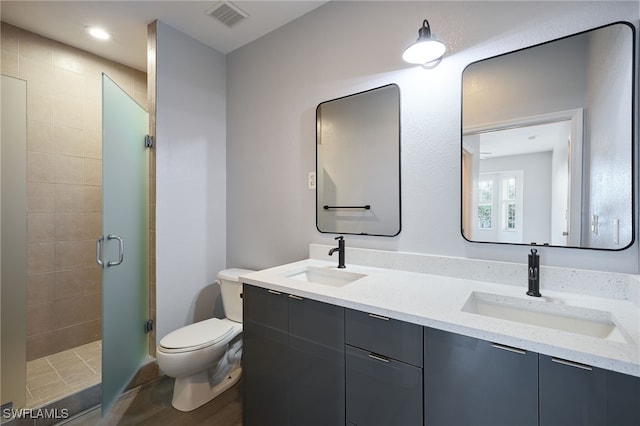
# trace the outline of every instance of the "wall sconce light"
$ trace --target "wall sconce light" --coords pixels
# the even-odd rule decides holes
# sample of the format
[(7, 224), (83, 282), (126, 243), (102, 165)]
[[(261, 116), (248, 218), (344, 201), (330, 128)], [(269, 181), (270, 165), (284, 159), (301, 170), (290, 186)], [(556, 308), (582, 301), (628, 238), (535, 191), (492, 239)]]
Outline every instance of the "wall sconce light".
[(431, 37), (431, 31), (428, 21), (424, 19), (422, 26), (418, 31), (418, 40), (406, 48), (402, 56), (405, 61), (412, 64), (422, 65), (423, 67), (430, 68), (434, 67), (439, 64), (446, 50), (446, 46), (442, 42), (435, 40)]

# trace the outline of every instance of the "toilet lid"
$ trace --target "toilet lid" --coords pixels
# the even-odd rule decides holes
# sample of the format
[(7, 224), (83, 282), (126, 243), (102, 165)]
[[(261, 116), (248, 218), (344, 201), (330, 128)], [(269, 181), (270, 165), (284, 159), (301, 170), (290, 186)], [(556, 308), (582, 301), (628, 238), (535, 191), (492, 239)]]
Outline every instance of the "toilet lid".
[(181, 328), (170, 333), (160, 340), (160, 346), (167, 349), (180, 350), (194, 350), (212, 345), (224, 339), (232, 330), (232, 325), (228, 322), (215, 318), (207, 319)]

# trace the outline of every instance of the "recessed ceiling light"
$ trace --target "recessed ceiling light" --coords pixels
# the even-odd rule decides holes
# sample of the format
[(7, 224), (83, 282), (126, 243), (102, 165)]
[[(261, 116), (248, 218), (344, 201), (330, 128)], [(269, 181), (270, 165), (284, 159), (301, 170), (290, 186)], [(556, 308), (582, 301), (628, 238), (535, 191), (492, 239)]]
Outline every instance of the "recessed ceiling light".
[(92, 27), (86, 26), (85, 29), (89, 34), (95, 38), (102, 40), (107, 40), (111, 38), (111, 36), (108, 32), (101, 28), (97, 27)]

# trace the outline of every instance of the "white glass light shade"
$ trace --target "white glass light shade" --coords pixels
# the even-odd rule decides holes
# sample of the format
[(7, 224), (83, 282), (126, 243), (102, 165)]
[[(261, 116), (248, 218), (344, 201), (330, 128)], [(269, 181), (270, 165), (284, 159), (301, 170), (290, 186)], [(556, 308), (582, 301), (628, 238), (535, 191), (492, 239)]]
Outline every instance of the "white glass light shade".
[(441, 42), (434, 40), (419, 40), (407, 48), (402, 55), (404, 61), (413, 64), (423, 65), (440, 59), (444, 54), (446, 50), (446, 46)]

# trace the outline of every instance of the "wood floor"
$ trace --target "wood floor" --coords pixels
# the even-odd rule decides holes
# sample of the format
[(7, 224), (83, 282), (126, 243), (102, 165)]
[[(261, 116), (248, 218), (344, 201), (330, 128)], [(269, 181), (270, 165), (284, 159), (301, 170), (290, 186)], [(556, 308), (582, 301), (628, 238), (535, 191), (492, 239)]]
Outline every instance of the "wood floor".
[(120, 399), (104, 418), (100, 418), (100, 406), (64, 423), (65, 426), (93, 425), (165, 425), (178, 426), (187, 425), (191, 426), (203, 424), (218, 426), (242, 426), (242, 380), (231, 388), (207, 404), (191, 412), (186, 413), (178, 411), (171, 406), (171, 402), (174, 379), (163, 376), (156, 380), (126, 393)]

